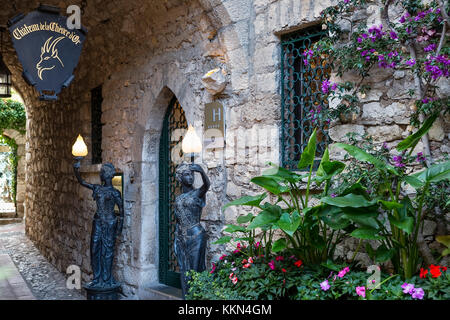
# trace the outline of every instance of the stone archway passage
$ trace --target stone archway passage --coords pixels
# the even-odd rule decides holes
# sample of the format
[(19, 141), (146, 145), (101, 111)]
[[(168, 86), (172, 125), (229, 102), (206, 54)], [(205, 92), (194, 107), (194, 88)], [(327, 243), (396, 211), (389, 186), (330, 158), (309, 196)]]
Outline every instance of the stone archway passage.
[(174, 250), (175, 230), (175, 223), (174, 204), (176, 195), (181, 194), (181, 187), (175, 176), (176, 164), (174, 157), (178, 156), (182, 157), (181, 142), (188, 127), (186, 118), (182, 108), (176, 97), (172, 98), (164, 119), (160, 143), (159, 162), (159, 264), (159, 278), (160, 282), (166, 285), (181, 288), (179, 268)]

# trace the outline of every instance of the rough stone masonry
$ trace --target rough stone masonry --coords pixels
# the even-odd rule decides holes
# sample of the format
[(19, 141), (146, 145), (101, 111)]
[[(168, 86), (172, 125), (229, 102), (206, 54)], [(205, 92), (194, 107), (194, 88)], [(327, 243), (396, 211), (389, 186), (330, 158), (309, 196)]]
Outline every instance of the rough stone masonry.
[[(89, 31), (73, 83), (61, 93), (59, 102), (40, 102), (33, 88), (25, 84), (21, 77), (22, 71), (9, 39), (6, 45), (4, 59), (12, 71), (14, 85), (25, 101), (27, 114), (25, 197), (26, 233), (50, 262), (63, 272), (72, 264), (81, 265), (84, 281), (89, 280), (89, 242), (94, 206), (90, 193), (80, 188), (73, 177), (71, 146), (80, 132), (90, 147), (90, 91), (99, 85), (103, 86), (102, 121), (103, 125), (102, 148), (103, 162), (111, 162), (124, 173), (125, 221), (123, 234), (117, 247), (116, 277), (124, 283), (124, 292), (131, 298), (138, 298), (143, 289), (158, 284), (158, 151), (163, 118), (172, 97), (176, 96), (184, 110), (188, 121), (201, 130), (204, 104), (218, 100), (226, 111), (226, 150), (215, 154), (209, 151), (203, 153), (202, 161), (212, 182), (202, 222), (209, 231), (208, 262), (218, 258), (225, 247), (210, 244), (220, 236), (224, 226), (245, 212), (242, 208), (230, 208), (222, 213), (221, 208), (226, 202), (259, 191), (249, 184), (251, 178), (265, 169), (265, 160), (279, 162), (279, 129), (281, 116), (280, 81), (280, 35), (318, 23), (320, 11), (333, 1), (298, 0), (160, 0), (156, 1), (120, 0), (92, 0), (82, 8), (82, 23)], [(352, 123), (333, 123), (329, 134), (334, 141), (344, 141), (346, 132), (368, 133), (392, 146), (411, 133), (408, 117), (411, 111), (407, 94), (412, 82), (402, 71), (396, 72), (393, 78), (383, 70), (370, 79), (373, 90), (367, 94), (359, 117)], [(435, 157), (449, 153), (449, 118), (442, 118), (430, 130), (431, 148)], [(218, 67), (225, 71), (228, 84), (223, 92), (214, 96), (206, 90), (201, 81), (204, 74)], [(0, 19), (5, 22), (18, 12), (29, 12), (38, 6), (37, 0), (7, 2), (0, 13)], [(378, 1), (371, 1), (362, 15), (368, 19), (368, 25), (380, 22)], [(85, 179), (92, 182), (98, 179), (99, 166), (91, 165), (87, 158), (83, 166)], [(67, 8), (71, 0), (47, 0), (46, 4)], [(351, 255), (355, 245), (348, 240), (339, 252)], [(433, 221), (426, 221), (426, 228), (432, 238), (436, 227)], [(440, 84), (440, 94), (449, 95), (449, 82)], [(335, 151), (331, 156), (339, 159), (343, 155)], [(255, 135), (250, 132), (265, 132), (271, 134)]]

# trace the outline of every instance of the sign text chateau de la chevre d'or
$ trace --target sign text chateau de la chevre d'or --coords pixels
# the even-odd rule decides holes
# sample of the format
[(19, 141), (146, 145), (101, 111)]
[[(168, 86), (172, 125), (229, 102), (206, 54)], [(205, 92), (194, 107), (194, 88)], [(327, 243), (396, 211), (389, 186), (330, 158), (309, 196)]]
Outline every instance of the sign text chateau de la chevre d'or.
[(85, 29), (68, 29), (66, 21), (67, 17), (61, 16), (57, 10), (47, 10), (40, 8), (24, 16), (17, 16), (9, 21), (9, 30), (12, 38), (13, 44), (23, 68), (23, 73), (24, 79), (38, 90), (43, 100), (56, 100), (62, 88), (67, 87), (74, 78), (73, 72), (78, 63), (86, 33)]

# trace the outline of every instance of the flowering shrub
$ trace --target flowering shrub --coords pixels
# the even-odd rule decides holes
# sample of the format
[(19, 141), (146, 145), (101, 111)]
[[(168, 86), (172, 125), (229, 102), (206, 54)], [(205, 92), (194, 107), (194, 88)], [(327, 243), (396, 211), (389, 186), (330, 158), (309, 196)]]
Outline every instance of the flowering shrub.
[(370, 290), (367, 286), (368, 273), (355, 267), (331, 264), (327, 266), (307, 265), (287, 251), (277, 255), (248, 257), (243, 250), (222, 257), (211, 270), (200, 273), (190, 272), (190, 289), (186, 299), (205, 300), (219, 299), (260, 300), (287, 299), (292, 300), (355, 300), (359, 299), (372, 300), (405, 300), (450, 299), (450, 273), (439, 266), (441, 274), (437, 278), (429, 277), (413, 277), (407, 283), (398, 276), (393, 276), (382, 273), (380, 283)]

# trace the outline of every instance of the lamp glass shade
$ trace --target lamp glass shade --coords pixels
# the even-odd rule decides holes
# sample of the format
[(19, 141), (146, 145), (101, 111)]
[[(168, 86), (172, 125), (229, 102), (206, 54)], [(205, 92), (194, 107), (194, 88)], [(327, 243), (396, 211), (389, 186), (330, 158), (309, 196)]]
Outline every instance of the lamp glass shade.
[(87, 147), (81, 135), (78, 135), (77, 139), (73, 146), (72, 147), (72, 152), (73, 156), (78, 157), (83, 157), (87, 156), (88, 152), (88, 151)]
[(183, 153), (187, 154), (188, 153), (200, 153), (202, 150), (202, 144), (201, 140), (196, 133), (195, 129), (194, 127), (190, 125), (186, 134), (182, 142), (182, 149)]

